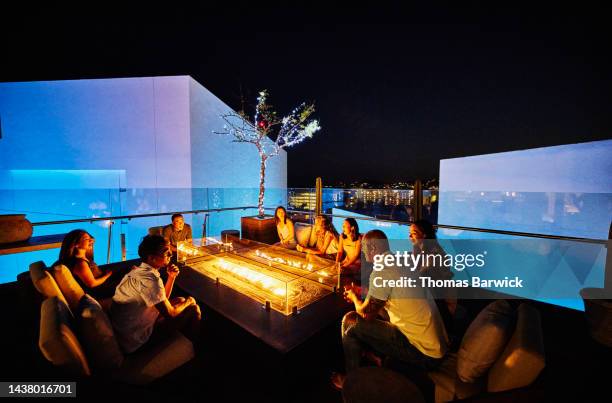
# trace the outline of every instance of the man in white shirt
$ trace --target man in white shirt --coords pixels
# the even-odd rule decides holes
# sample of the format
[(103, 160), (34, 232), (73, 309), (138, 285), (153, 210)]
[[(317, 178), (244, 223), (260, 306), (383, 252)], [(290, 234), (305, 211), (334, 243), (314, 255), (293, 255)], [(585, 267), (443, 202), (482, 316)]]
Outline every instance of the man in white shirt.
[[(139, 266), (135, 266), (122, 280), (115, 290), (110, 315), (114, 330), (119, 343), (125, 353), (130, 353), (138, 349), (150, 340), (153, 334), (156, 340), (162, 338), (173, 330), (178, 330), (195, 343), (199, 334), (201, 314), (199, 306), (192, 297), (186, 299), (181, 297), (169, 300), (179, 269), (169, 262), (172, 255), (169, 242), (159, 235), (147, 235), (141, 242), (138, 252), (142, 262)], [(160, 275), (159, 270), (165, 267), (169, 278), (164, 285)]]
[[(440, 315), (435, 303), (427, 289), (421, 288), (389, 287), (388, 282), (379, 280), (376, 284), (388, 284), (384, 286), (375, 287), (373, 278), (380, 277), (384, 280), (396, 280), (407, 274), (402, 269), (394, 266), (387, 266), (383, 270), (371, 273), (368, 293), (365, 301), (361, 301), (354, 289), (347, 289), (344, 297), (355, 305), (355, 311), (345, 314), (342, 323), (342, 340), (345, 356), (345, 364), (347, 373), (359, 367), (364, 347), (413, 365), (418, 368), (428, 370), (435, 368), (441, 361), (448, 349), (448, 338)], [(389, 243), (385, 234), (379, 230), (374, 230), (367, 233), (362, 242), (362, 250), (368, 262), (372, 262), (375, 255), (389, 254)], [(345, 374), (337, 373), (332, 376), (333, 385), (341, 390), (345, 378)], [(378, 319), (379, 315), (384, 309), (388, 315), (389, 322)]]

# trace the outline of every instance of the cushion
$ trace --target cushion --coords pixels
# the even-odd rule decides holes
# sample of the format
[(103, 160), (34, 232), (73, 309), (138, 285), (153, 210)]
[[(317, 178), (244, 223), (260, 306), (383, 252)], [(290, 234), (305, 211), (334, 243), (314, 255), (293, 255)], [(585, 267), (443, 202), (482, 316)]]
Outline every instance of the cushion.
[(514, 330), (515, 313), (507, 300), (499, 300), (490, 304), (482, 310), (468, 328), (463, 338), (458, 352), (457, 371), (459, 378), (464, 382), (470, 383), (475, 381), (484, 374), (495, 362), (499, 358)]
[(171, 372), (191, 360), (195, 355), (194, 348), (192, 342), (179, 332), (175, 331), (166, 339), (154, 345), (147, 344), (135, 352), (127, 355), (125, 359), (124, 364), (119, 370), (113, 372), (113, 377), (120, 381), (135, 384), (147, 384)]
[(511, 339), (497, 362), (491, 368), (488, 379), (488, 391), (493, 392), (498, 392), (530, 385), (538, 376), (545, 366), (545, 356), (540, 314), (537, 310), (528, 304), (524, 303), (519, 306), (516, 328)]
[(72, 312), (76, 312), (79, 302), (84, 295), (85, 294), (81, 286), (77, 283), (69, 269), (63, 265), (56, 265), (52, 271), (53, 277), (67, 302)]
[(306, 246), (310, 238), (311, 226), (306, 224), (300, 223), (296, 223), (294, 224), (295, 236), (296, 240), (299, 245)]
[(51, 275), (46, 269), (45, 264), (41, 261), (33, 263), (29, 266), (30, 275), (34, 287), (42, 294), (45, 299), (55, 297), (59, 298), (66, 306), (69, 306), (64, 296), (53, 277)]
[(86, 358), (84, 352), (71, 327), (73, 318), (65, 302), (56, 297), (52, 297), (45, 300), (41, 307), (41, 316), (40, 327), (39, 346), (45, 358), (57, 366), (61, 366), (67, 370), (72, 374), (80, 376), (86, 376), (90, 375), (90, 369)]
[(79, 303), (77, 312), (79, 336), (87, 354), (88, 359), (92, 367), (96, 370), (105, 371), (119, 368), (123, 364), (124, 358), (114, 334), (111, 322), (99, 303), (89, 295), (85, 294), (82, 298)]
[(428, 373), (429, 378), (435, 383), (435, 402), (441, 402), (452, 401), (458, 399), (465, 399), (478, 394), (485, 390), (485, 386), (484, 378), (479, 378), (476, 382), (470, 383), (463, 382), (457, 375), (457, 354), (453, 353), (449, 353), (435, 370)]
[(296, 240), (299, 245), (311, 247), (316, 243), (316, 236), (312, 230), (313, 225), (300, 223), (295, 223), (294, 226)]

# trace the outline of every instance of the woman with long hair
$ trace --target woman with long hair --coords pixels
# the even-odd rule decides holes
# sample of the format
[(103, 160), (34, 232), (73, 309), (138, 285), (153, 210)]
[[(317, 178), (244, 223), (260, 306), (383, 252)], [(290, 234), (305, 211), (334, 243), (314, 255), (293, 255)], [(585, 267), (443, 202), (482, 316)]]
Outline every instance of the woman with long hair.
[(290, 249), (296, 249), (297, 241), (296, 243), (294, 224), (291, 219), (287, 216), (287, 212), (285, 208), (281, 206), (278, 206), (275, 211), (274, 217), (275, 219), (276, 227), (280, 242), (275, 245)]
[(338, 251), (336, 258), (336, 262), (340, 264), (341, 272), (353, 274), (359, 273), (361, 265), (360, 254), (361, 256), (361, 236), (359, 232), (359, 227), (356, 220), (353, 218), (348, 218), (344, 220), (342, 228), (343, 232), (339, 238)]
[[(413, 254), (436, 255), (441, 255), (444, 262), (446, 253), (437, 240), (436, 232), (433, 226), (429, 221), (423, 219), (416, 221), (410, 225), (410, 231), (409, 235), (410, 239), (413, 244)], [(449, 334), (453, 332), (453, 318), (457, 305), (456, 289), (450, 289), (430, 288), (430, 291), (435, 300), (447, 330)], [(436, 264), (437, 259), (423, 259), (417, 270), (420, 277), (430, 277), (434, 280), (444, 280), (451, 279), (454, 275), (449, 268), (443, 265), (441, 266)], [(432, 261), (431, 265), (426, 264)]]
[(306, 247), (299, 245), (295, 248), (300, 252), (304, 252), (310, 255), (320, 255), (326, 258), (333, 259), (335, 258), (338, 251), (338, 233), (328, 216), (320, 215), (315, 218), (314, 230), (316, 237), (316, 243), (314, 247)]
[(114, 273), (110, 271), (103, 272), (94, 261), (93, 247), (95, 240), (89, 233), (81, 229), (77, 229), (70, 232), (65, 236), (60, 250), (59, 259), (54, 265), (64, 264), (70, 270), (77, 281), (84, 289), (87, 292), (103, 284)]

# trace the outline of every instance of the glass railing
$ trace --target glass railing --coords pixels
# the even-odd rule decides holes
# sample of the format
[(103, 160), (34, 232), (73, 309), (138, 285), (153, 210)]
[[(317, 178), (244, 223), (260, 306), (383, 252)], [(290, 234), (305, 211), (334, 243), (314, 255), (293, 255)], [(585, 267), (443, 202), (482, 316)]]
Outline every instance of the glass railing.
[[(34, 225), (34, 236), (63, 234), (75, 229), (85, 229), (95, 238), (95, 261), (100, 264), (137, 258), (137, 249), (141, 239), (152, 228), (170, 224), (170, 216), (175, 212), (183, 212), (185, 222), (191, 225), (194, 238), (219, 237), (222, 230), (241, 230), (241, 217), (256, 215), (258, 189), (204, 188), (200, 189), (127, 189), (51, 190), (38, 190), (0, 191), (0, 214), (24, 213)], [(604, 283), (606, 248), (607, 240), (574, 238), (567, 236), (559, 236), (475, 227), (443, 225), (439, 224), (438, 237), (445, 250), (458, 254), (487, 247), (492, 251), (491, 272), (501, 276), (510, 265), (522, 276), (539, 285), (538, 290), (514, 291), (513, 296), (542, 300), (578, 309), (583, 306), (578, 293), (584, 287), (602, 287)], [(395, 212), (403, 202), (410, 204), (412, 195), (410, 190), (400, 191), (385, 189), (341, 189), (323, 188), (323, 211), (332, 216), (335, 227), (339, 230), (346, 216), (357, 218), (362, 234), (374, 229), (382, 230), (390, 240), (408, 242), (410, 214), (400, 217)], [(286, 189), (266, 189), (265, 210), (271, 215), (277, 205), (285, 206), (297, 220), (312, 222), (314, 210), (314, 188), (290, 188)], [(17, 274), (27, 270), (30, 263), (42, 259), (48, 266), (58, 258), (59, 249), (53, 249), (0, 256), (0, 283), (15, 281)], [(437, 204), (438, 191), (423, 191), (424, 207)], [(460, 276), (474, 276), (473, 270), (464, 270)]]
[[(467, 267), (454, 264), (456, 280), (467, 280), (471, 285), (474, 277), (484, 280), (491, 280), (517, 277), (524, 281), (523, 287), (493, 286), (484, 288), (490, 291), (494, 291), (507, 298), (524, 298), (542, 301), (574, 309), (583, 310), (584, 304), (580, 294), (581, 289), (590, 287), (601, 288), (605, 285), (607, 250), (610, 244), (609, 240), (575, 237), (561, 236), (443, 225), (437, 225), (438, 241), (446, 253), (460, 257), (482, 255), (485, 263), (483, 267)], [(383, 231), (390, 241), (392, 252), (411, 251), (412, 246), (409, 240), (409, 223), (378, 219), (342, 209), (334, 209), (330, 216), (335, 227), (339, 230), (345, 217), (354, 217), (362, 234), (374, 229)], [(469, 298), (491, 297), (491, 294), (468, 293), (463, 296)], [(612, 295), (605, 295), (606, 298), (612, 298)]]
[(517, 191), (484, 191), (445, 191), (440, 194), (440, 212), (439, 223), (479, 228), (502, 229), (514, 231), (592, 238), (607, 236), (612, 215), (612, 193), (535, 192)]
[[(333, 209), (338, 208), (360, 214), (383, 219), (405, 222), (412, 222), (417, 215), (414, 209), (414, 191), (410, 189), (354, 189), (332, 188), (322, 188), (322, 212), (331, 213)], [(292, 188), (287, 190), (288, 194), (288, 207), (294, 210), (313, 212), (316, 206), (316, 192), (314, 188)], [(423, 206), (421, 216), (436, 224), (437, 218), (438, 190), (423, 190)]]
[(287, 208), (292, 210), (297, 211), (308, 213), (314, 212), (316, 208), (316, 188), (287, 188)]
[[(171, 215), (178, 211), (172, 211), (165, 213), (117, 216), (101, 218), (95, 218), (60, 220), (33, 223), (34, 230), (33, 237), (48, 235), (65, 234), (72, 230), (79, 229), (85, 230), (95, 239), (94, 250), (94, 259), (99, 264), (110, 263), (138, 258), (138, 246), (142, 238), (151, 231), (160, 233), (163, 226), (171, 224)], [(257, 214), (257, 206), (242, 206), (244, 207), (210, 210), (200, 210), (180, 211), (183, 215), (186, 224), (191, 225), (193, 237), (198, 239), (209, 237), (219, 238), (222, 230), (241, 230), (240, 218), (244, 216), (252, 216)], [(54, 248), (6, 255), (0, 255), (0, 284), (15, 281), (17, 274), (27, 270), (30, 263), (41, 260), (50, 265), (58, 259), (60, 249)]]
[[(75, 229), (87, 230), (95, 239), (95, 257), (98, 264), (137, 258), (137, 247), (142, 237), (148, 233), (149, 228), (163, 226), (170, 223), (173, 212), (185, 212), (185, 222), (191, 225), (194, 237), (209, 236), (219, 236), (222, 230), (233, 229), (240, 230), (240, 217), (257, 214), (258, 188), (195, 188), (187, 189), (107, 188), (103, 189), (34, 189), (0, 190), (0, 214), (25, 214), (27, 219), (34, 224), (33, 237), (63, 234)], [(15, 281), (17, 274), (27, 270), (30, 263), (42, 259), (48, 266), (58, 259), (59, 248), (29, 252), (0, 255), (0, 283)], [(287, 189), (266, 189), (264, 206), (287, 206)]]

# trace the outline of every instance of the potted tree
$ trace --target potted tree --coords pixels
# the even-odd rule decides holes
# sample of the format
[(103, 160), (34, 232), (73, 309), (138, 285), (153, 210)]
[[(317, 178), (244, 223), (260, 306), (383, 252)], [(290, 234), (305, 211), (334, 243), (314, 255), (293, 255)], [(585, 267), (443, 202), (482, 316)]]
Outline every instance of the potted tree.
[(281, 150), (291, 147), (313, 136), (320, 128), (318, 121), (310, 118), (315, 109), (313, 104), (302, 103), (289, 114), (282, 118), (278, 118), (275, 111), (267, 102), (268, 94), (267, 90), (263, 90), (259, 94), (252, 121), (244, 111), (238, 112), (231, 111), (220, 116), (225, 123), (222, 131), (214, 132), (231, 136), (233, 142), (253, 144), (257, 149), (260, 159), (258, 210), (258, 215), (253, 217), (242, 217), (241, 222), (242, 237), (262, 242), (273, 243), (277, 240), (274, 217), (265, 215), (264, 206), (266, 165), (268, 160), (279, 154)]

